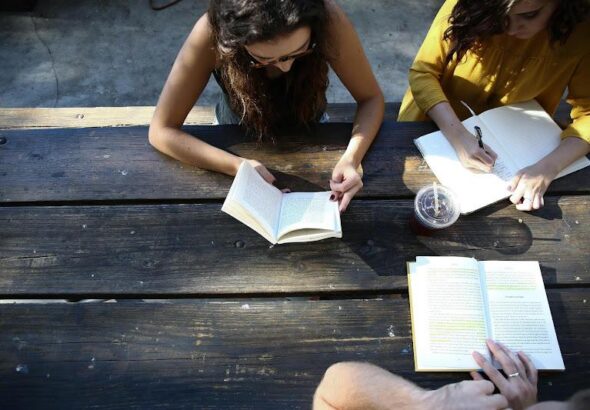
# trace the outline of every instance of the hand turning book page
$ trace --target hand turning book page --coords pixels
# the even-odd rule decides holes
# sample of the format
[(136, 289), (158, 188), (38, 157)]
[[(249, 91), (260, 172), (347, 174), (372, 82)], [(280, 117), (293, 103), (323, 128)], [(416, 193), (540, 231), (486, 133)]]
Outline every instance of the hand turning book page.
[(408, 280), (414, 348), (415, 371), (464, 371), (480, 369), (471, 354), (475, 349), (490, 361), (490, 353), (484, 341), (488, 338), (498, 341), (514, 351), (524, 351), (539, 370), (565, 370), (538, 262), (530, 261), (478, 261), (472, 258), (454, 257), (417, 257), (415, 262), (408, 263)]
[[(474, 126), (479, 126), (482, 132), (484, 142), (499, 155), (491, 173), (483, 173), (465, 168), (460, 162), (454, 149), (440, 130), (423, 136), (414, 141), (431, 169), (441, 183), (458, 195), (461, 206), (461, 213), (466, 214), (508, 197), (512, 194), (507, 188), (510, 181), (519, 170), (536, 163), (559, 146), (561, 129), (535, 100), (495, 108), (478, 115), (474, 115), (461, 123), (473, 134)], [(563, 170), (556, 178), (561, 177), (590, 165), (588, 158), (582, 157)]]
[(247, 161), (243, 161), (234, 180), (221, 210), (232, 216), (257, 232), (273, 244), (279, 243), (315, 241), (332, 237), (342, 238), (342, 232), (338, 202), (330, 200), (331, 191), (319, 192), (306, 192), (284, 193), (274, 186), (265, 181), (255, 169)]

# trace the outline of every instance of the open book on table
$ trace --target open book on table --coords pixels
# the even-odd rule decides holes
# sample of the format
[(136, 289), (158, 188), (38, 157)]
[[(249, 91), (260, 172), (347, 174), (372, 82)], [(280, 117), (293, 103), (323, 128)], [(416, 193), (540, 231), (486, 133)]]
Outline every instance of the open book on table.
[(414, 349), (415, 371), (463, 371), (479, 369), (471, 354), (475, 349), (490, 361), (490, 353), (485, 343), (486, 337), (498, 341), (514, 351), (524, 351), (539, 370), (565, 370), (538, 262), (530, 261), (478, 261), (472, 258), (456, 257), (417, 257), (415, 262), (408, 262), (408, 280)]
[[(461, 123), (473, 134), (475, 125), (481, 128), (484, 142), (495, 151), (498, 157), (491, 173), (482, 173), (468, 169), (462, 166), (455, 151), (440, 130), (423, 136), (414, 141), (431, 169), (442, 184), (448, 187), (458, 195), (461, 205), (461, 213), (466, 214), (508, 197), (512, 194), (507, 188), (510, 181), (519, 170), (537, 162), (560, 145), (560, 128), (535, 100), (496, 108), (474, 115)], [(590, 161), (586, 157), (582, 157), (560, 172), (556, 179), (590, 165)]]
[(306, 192), (284, 193), (264, 180), (256, 170), (247, 161), (243, 161), (238, 171), (223, 205), (222, 210), (256, 231), (270, 242), (274, 244), (279, 243), (315, 241), (332, 237), (342, 238), (342, 233), (338, 203), (330, 200), (331, 191), (319, 192)]

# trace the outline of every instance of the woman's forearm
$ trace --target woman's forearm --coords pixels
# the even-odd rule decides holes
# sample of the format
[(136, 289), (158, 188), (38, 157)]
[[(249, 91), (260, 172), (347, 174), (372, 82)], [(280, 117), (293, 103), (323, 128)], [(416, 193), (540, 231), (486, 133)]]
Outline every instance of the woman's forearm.
[(461, 134), (466, 130), (449, 103), (445, 101), (434, 105), (426, 114), (434, 121), (445, 136), (453, 146), (460, 143), (459, 139)]
[(576, 160), (589, 153), (590, 151), (590, 144), (580, 138), (574, 137), (568, 137), (563, 139), (558, 147), (553, 151), (542, 159), (540, 161), (541, 164), (548, 167), (556, 174), (557, 174)]
[(163, 153), (172, 157), (182, 162), (201, 168), (234, 176), (242, 160), (242, 158), (210, 145), (176, 128), (170, 127), (155, 127), (151, 126), (149, 132), (149, 138), (150, 144)]
[(366, 153), (373, 141), (383, 121), (384, 109), (384, 99), (382, 94), (378, 94), (368, 100), (358, 103), (358, 106), (353, 125), (352, 134), (351, 139), (343, 156), (352, 162), (356, 168), (359, 166)]

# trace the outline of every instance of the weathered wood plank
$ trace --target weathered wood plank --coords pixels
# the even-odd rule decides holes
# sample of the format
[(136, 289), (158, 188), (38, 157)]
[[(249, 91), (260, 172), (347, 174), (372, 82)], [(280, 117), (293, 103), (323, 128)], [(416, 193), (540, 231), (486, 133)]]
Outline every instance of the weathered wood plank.
[[(148, 144), (146, 127), (125, 128), (113, 128), (41, 130), (12, 130), (0, 132), (6, 142), (0, 145), (0, 202), (64, 201), (81, 200), (189, 199), (224, 199), (231, 182), (230, 177), (202, 170), (165, 157)], [(244, 157), (259, 159), (275, 173), (281, 185), (299, 191), (328, 189), (333, 167), (344, 151), (350, 135), (350, 124), (320, 124), (307, 135), (293, 135), (275, 145), (267, 144), (260, 145), (248, 138), (235, 126), (210, 126), (188, 127), (188, 131), (215, 145)], [(389, 197), (408, 197), (424, 185), (432, 182), (434, 177), (414, 146), (412, 139), (435, 129), (431, 123), (403, 123), (385, 122), (375, 143), (363, 162), (365, 188), (358, 196)], [(590, 167), (554, 182), (550, 188), (550, 193), (590, 192)]]
[(220, 204), (47, 207), (0, 207), (0, 295), (89, 295), (144, 294), (159, 295), (182, 294), (307, 293), (402, 290), (407, 288), (405, 263), (419, 255), (446, 255), (469, 256), (484, 260), (540, 260), (546, 285), (580, 285), (590, 283), (590, 216), (587, 197), (548, 198), (542, 211), (530, 214), (516, 211), (513, 206), (497, 204), (482, 214), (466, 216), (451, 228), (430, 237), (416, 236), (409, 230), (408, 221), (413, 205), (411, 201), (357, 200), (342, 217), (344, 238), (308, 243), (280, 245), (270, 248), (268, 242), (252, 230), (220, 211)]
[[(405, 297), (393, 296), (386, 299), (314, 301), (250, 300), (198, 301), (194, 300), (128, 301), (114, 303), (26, 304), (0, 305), (0, 401), (8, 408), (75, 408), (134, 409), (166, 407), (183, 408), (309, 408), (313, 392), (326, 368), (337, 361), (366, 361), (378, 364), (427, 388), (432, 388), (470, 377), (465, 373), (453, 374), (417, 373), (413, 371), (413, 356), (408, 302)], [(586, 388), (590, 375), (589, 310), (586, 303), (590, 296), (588, 289), (549, 290), (548, 295), (557, 333), (567, 370), (563, 373), (547, 373), (540, 376), (539, 390), (541, 399), (564, 399), (579, 389)]]
[[(69, 107), (47, 108), (43, 107), (37, 108), (0, 108), (0, 129), (62, 128), (115, 127), (125, 127), (143, 125), (148, 125), (152, 118), (155, 107), (151, 106), (128, 106), (126, 107)], [(335, 103), (328, 105), (327, 112), (331, 122), (353, 122), (356, 110), (356, 103)], [(189, 113), (185, 121), (185, 125), (212, 125), (215, 120), (214, 106), (195, 106)], [(385, 103), (385, 118), (389, 120), (396, 120), (399, 109), (400, 103)]]
[[(128, 106), (126, 107), (60, 107), (50, 108), (46, 107), (24, 108), (0, 108), (0, 129), (61, 128), (110, 127), (123, 127), (149, 124), (152, 118), (155, 106)], [(188, 114), (185, 123), (187, 125), (212, 125), (215, 115), (213, 106), (195, 106)]]
[[(47, 108), (43, 107), (35, 108), (0, 108), (0, 129), (62, 128), (115, 127), (123, 127), (147, 125), (150, 123), (155, 107), (151, 106), (129, 106), (125, 107), (67, 107)], [(353, 122), (356, 111), (356, 103), (334, 103), (328, 105), (329, 122)], [(185, 121), (185, 125), (210, 125), (214, 123), (215, 115), (213, 106), (195, 106), (189, 113)], [(562, 101), (554, 115), (555, 120), (563, 126), (571, 122), (570, 113), (571, 106)], [(388, 121), (396, 121), (400, 106), (399, 102), (385, 103), (384, 119)]]

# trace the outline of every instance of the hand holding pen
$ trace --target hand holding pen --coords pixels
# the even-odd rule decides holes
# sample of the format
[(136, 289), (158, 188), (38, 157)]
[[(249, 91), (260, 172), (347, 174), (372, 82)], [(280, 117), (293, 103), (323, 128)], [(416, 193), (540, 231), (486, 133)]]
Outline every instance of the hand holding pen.
[(487, 152), (485, 149), (483, 142), (483, 138), (482, 134), (481, 129), (479, 126), (475, 126), (474, 128), (476, 132), (476, 136), (478, 141), (478, 144), (480, 148)]
[[(463, 123), (458, 123), (458, 132), (454, 132), (450, 129), (451, 141), (461, 163), (464, 167), (486, 172), (491, 172), (497, 158), (497, 154), (488, 146), (484, 144), (482, 131), (479, 126), (474, 126), (476, 139), (474, 139), (474, 135), (467, 129)], [(460, 101), (472, 115), (477, 118), (476, 114), (466, 102)]]
[(497, 154), (484, 144), (482, 131), (480, 127), (476, 125), (474, 127), (479, 149), (483, 151), (487, 156), (480, 159), (483, 159), (487, 161), (481, 161), (488, 165), (489, 163), (487, 160), (488, 158), (491, 159), (491, 169), (495, 165), (495, 161), (497, 157)]
[(478, 140), (478, 145), (480, 149), (481, 149), (493, 159), (492, 167), (494, 166), (497, 156), (496, 154), (491, 152), (491, 151), (488, 147), (484, 146), (483, 139), (483, 137), (481, 129), (479, 126), (475, 126), (476, 135)]
[(463, 124), (460, 124), (460, 132), (453, 138), (451, 143), (457, 154), (460, 163), (466, 168), (475, 170), (487, 173), (491, 172), (497, 157), (497, 154), (479, 138), (477, 136), (477, 130), (475, 137), (473, 133), (468, 130)]

